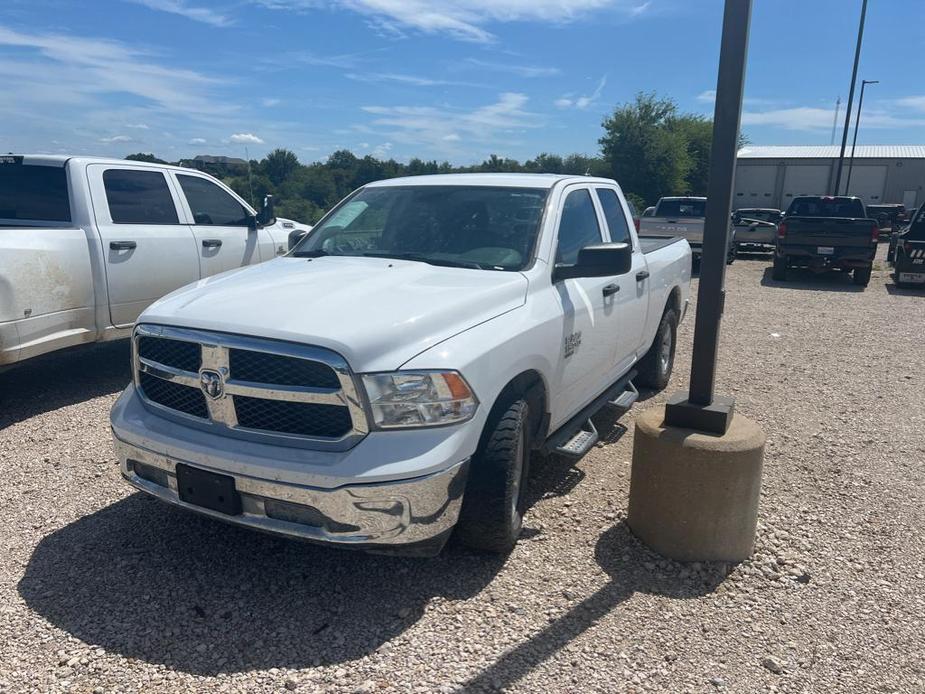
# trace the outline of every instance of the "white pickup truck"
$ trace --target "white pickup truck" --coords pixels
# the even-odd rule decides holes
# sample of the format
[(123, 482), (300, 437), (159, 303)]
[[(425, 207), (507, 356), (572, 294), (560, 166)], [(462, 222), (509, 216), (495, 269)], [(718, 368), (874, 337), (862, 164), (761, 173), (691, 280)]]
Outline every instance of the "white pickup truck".
[[(641, 218), (640, 232), (647, 235), (659, 237), (669, 237), (680, 236), (686, 239), (691, 246), (695, 261), (699, 260), (702, 250), (707, 197), (676, 196), (660, 198), (651, 216)], [(736, 255), (735, 228), (730, 225), (727, 263), (732, 263)]]
[(153, 301), (179, 287), (226, 270), (267, 260), (288, 251), (288, 234), (308, 227), (273, 217), (272, 206), (266, 206), (259, 215), (220, 181), (194, 170), (140, 162), (82, 157), (1, 155), (0, 160), (0, 368), (51, 351), (80, 344), (128, 336), (138, 314)]
[(509, 551), (520, 533), (531, 449), (581, 457), (598, 439), (589, 416), (607, 404), (628, 409), (638, 396), (633, 383), (663, 389), (673, 368), (676, 329), (689, 303), (691, 249), (684, 239), (650, 239), (637, 236), (622, 192), (614, 181), (600, 178), (520, 174), (464, 174), (402, 178), (368, 184), (336, 206), (290, 254), (259, 266), (206, 279), (156, 302), (140, 316), (133, 336), (133, 381), (112, 408), (111, 423), (122, 474), (135, 487), (166, 502), (225, 521), (305, 539), (381, 551), (437, 553), (453, 529), (468, 546), (487, 551)]

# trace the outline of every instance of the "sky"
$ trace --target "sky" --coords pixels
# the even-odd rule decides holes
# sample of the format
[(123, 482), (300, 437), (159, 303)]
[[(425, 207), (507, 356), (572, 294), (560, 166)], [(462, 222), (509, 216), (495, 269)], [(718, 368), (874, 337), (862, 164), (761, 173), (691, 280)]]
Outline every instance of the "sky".
[[(494, 154), (524, 160), (541, 152), (597, 154), (602, 118), (642, 90), (672, 97), (684, 112), (712, 115), (723, 3), (719, 0), (190, 0), (4, 0), (0, 5), (0, 151), (122, 156), (142, 150), (172, 161), (200, 154), (259, 157), (277, 147), (289, 148), (304, 162), (322, 160), (338, 149), (407, 161), (411, 156), (469, 165)], [(844, 117), (861, 0), (754, 0), (742, 129), (752, 144), (830, 144), (837, 97)], [(921, 0), (870, 0), (859, 79), (880, 80), (866, 89), (859, 144), (920, 144), (925, 142), (925, 3)]]

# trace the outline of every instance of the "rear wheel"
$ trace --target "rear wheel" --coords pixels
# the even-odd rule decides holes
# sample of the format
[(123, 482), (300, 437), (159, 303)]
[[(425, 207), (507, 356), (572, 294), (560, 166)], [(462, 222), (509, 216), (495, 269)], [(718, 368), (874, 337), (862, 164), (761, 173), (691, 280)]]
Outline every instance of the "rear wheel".
[(647, 352), (638, 363), (635, 381), (642, 386), (658, 390), (664, 389), (668, 384), (673, 368), (678, 317), (674, 309), (668, 308), (664, 313), (661, 320), (653, 343)]
[(475, 550), (496, 553), (506, 553), (512, 549), (520, 535), (526, 503), (525, 491), (529, 470), (530, 443), (529, 410), (526, 400), (516, 399), (493, 409), (478, 449), (470, 465), (469, 473), (456, 533), (462, 543)]
[(779, 256), (775, 254), (772, 271), (772, 278), (777, 281), (785, 281), (787, 274), (788, 264), (786, 256)]
[(872, 271), (872, 267), (867, 267), (865, 268), (854, 268), (852, 277), (854, 284), (862, 286), (867, 286), (870, 280)]

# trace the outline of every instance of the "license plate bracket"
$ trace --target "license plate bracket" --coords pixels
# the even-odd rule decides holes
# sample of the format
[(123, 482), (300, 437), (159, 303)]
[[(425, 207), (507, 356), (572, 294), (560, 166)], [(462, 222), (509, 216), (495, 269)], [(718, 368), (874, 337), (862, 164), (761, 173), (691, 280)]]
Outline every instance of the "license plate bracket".
[(187, 503), (228, 515), (239, 515), (241, 511), (241, 498), (235, 487), (234, 477), (204, 470), (181, 463), (177, 463), (176, 467), (177, 489), (180, 500)]

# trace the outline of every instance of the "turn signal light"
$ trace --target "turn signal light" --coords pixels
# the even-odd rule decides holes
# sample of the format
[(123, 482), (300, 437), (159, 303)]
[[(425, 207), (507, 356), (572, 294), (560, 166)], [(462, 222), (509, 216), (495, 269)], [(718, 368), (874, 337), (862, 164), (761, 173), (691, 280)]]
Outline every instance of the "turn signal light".
[(786, 237), (787, 230), (787, 226), (785, 222), (778, 223), (777, 234), (778, 238), (783, 239)]
[(871, 239), (872, 243), (877, 243), (879, 239), (879, 225), (875, 224), (872, 228), (872, 232)]

